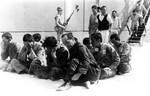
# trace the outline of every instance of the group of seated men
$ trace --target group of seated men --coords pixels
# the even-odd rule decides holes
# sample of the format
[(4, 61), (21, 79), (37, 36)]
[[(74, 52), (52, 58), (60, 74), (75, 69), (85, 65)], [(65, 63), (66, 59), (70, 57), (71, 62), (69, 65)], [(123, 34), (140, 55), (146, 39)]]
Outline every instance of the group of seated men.
[(12, 37), (12, 35), (8, 32), (6, 32), (2, 34), (1, 52), (1, 58), (3, 61), (8, 63), (4, 66), (3, 65), (3, 70), (20, 74), (29, 74), (39, 77), (37, 78), (56, 80), (63, 79), (65, 83), (61, 86), (77, 84), (82, 85), (87, 88), (91, 85), (97, 83), (100, 79), (104, 79), (108, 78), (113, 77), (118, 74), (119, 75), (124, 74), (129, 72), (131, 68), (130, 65), (130, 56), (131, 50), (130, 46), (126, 43), (125, 42), (121, 42), (119, 36), (115, 33), (110, 36), (110, 41), (108, 44), (102, 43), (102, 38), (101, 33), (96, 32), (91, 35), (91, 42), (88, 37), (83, 39), (83, 44), (78, 41), (77, 38), (74, 37), (72, 33), (67, 33), (63, 34), (61, 38), (62, 40), (62, 44), (57, 44), (57, 40), (54, 36), (50, 36), (46, 37), (42, 42), (41, 39), (41, 35), (38, 33), (32, 35), (30, 34), (25, 34), (23, 37), (23, 44), (22, 48), (19, 48), (16, 43), (12, 42), (11, 43)]

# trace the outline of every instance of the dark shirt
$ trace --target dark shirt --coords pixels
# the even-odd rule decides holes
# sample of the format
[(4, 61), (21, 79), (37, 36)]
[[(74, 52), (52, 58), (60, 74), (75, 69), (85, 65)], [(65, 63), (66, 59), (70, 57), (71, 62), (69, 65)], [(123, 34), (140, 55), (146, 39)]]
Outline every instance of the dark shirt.
[(49, 70), (53, 67), (57, 66), (56, 60), (57, 59), (53, 56), (54, 52), (51, 48), (47, 48), (46, 52), (47, 58), (46, 56), (47, 63), (47, 67)]
[(79, 69), (82, 68), (85, 70), (83, 71), (88, 71), (89, 66), (91, 66), (98, 67), (98, 63), (97, 65), (96, 61), (91, 53), (86, 46), (82, 45), (83, 44), (76, 42), (78, 43), (74, 43), (76, 44), (70, 49), (69, 48), (70, 56), (70, 60), (74, 59), (75, 58), (79, 60), (80, 63), (81, 61), (79, 68)]
[(109, 15), (105, 15), (103, 20), (102, 21), (99, 19), (99, 15), (97, 16), (98, 20), (98, 30), (100, 31), (104, 30), (108, 30), (109, 28), (109, 21), (107, 20), (107, 16)]
[(67, 62), (69, 58), (69, 53), (67, 48), (63, 46), (62, 46), (56, 50), (57, 63), (58, 67), (64, 68), (62, 67), (67, 67)]

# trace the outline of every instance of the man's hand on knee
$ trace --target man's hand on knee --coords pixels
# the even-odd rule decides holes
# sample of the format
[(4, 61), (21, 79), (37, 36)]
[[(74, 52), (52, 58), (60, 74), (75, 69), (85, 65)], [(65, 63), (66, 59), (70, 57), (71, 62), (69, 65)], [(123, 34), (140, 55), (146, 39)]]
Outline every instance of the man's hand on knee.
[(75, 81), (79, 79), (82, 74), (80, 73), (76, 73), (78, 74), (74, 74), (72, 78), (73, 81)]

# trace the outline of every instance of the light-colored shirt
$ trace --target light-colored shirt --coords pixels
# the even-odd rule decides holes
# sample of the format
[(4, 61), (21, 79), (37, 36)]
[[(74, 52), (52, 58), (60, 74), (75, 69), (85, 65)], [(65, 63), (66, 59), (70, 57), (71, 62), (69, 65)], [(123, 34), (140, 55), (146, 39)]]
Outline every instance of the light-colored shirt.
[(112, 16), (112, 22), (113, 20), (112, 27), (111, 26), (112, 30), (119, 30), (117, 29), (121, 28), (121, 22), (119, 18), (120, 17), (113, 18)]
[(62, 27), (64, 23), (65, 22), (64, 17), (63, 15), (57, 14), (55, 17), (55, 22), (56, 20), (55, 24), (56, 22), (56, 26)]

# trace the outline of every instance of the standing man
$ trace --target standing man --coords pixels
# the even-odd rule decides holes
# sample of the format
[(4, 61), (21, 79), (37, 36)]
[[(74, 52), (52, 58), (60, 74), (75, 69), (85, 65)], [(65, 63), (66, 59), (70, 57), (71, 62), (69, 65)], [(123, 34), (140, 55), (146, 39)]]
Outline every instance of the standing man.
[(101, 7), (98, 6), (97, 9), (97, 14), (101, 14)]
[(91, 34), (95, 33), (97, 30), (98, 26), (97, 13), (97, 7), (98, 6), (94, 5), (92, 7), (92, 13), (89, 20), (89, 38), (91, 38)]
[(136, 10), (138, 14), (142, 16), (144, 19), (145, 14), (146, 15), (148, 11), (147, 10), (141, 1), (143, 0), (139, 0), (137, 3), (135, 10)]
[(108, 43), (109, 39), (109, 34), (111, 30), (112, 22), (111, 16), (107, 13), (107, 9), (106, 6), (102, 6), (101, 9), (101, 14), (100, 14), (97, 16), (98, 20), (98, 29), (99, 31), (102, 35), (102, 42), (104, 43)]
[(55, 21), (56, 27), (55, 25), (55, 30), (57, 33), (57, 38), (59, 45), (61, 42), (61, 34), (62, 36), (64, 29), (65, 31), (64, 17), (62, 11), (63, 11), (61, 7), (57, 7), (57, 15), (55, 17)]
[(114, 10), (112, 12), (112, 21), (113, 21), (111, 29), (111, 34), (116, 33), (118, 34), (120, 31), (121, 27), (121, 23), (119, 17), (117, 16), (117, 12), (118, 11)]
[(1, 59), (4, 60), (6, 60), (9, 56), (10, 60), (10, 61), (15, 58), (17, 58), (19, 52), (19, 48), (16, 43), (12, 42), (11, 43), (12, 37), (12, 35), (8, 32), (6, 32), (2, 34), (1, 51), (2, 49), (1, 54)]

